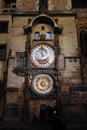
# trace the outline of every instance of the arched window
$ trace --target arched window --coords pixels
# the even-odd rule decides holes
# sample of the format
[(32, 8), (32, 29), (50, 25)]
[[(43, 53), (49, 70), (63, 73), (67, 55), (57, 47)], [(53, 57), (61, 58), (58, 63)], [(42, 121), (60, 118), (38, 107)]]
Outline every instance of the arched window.
[(87, 58), (87, 30), (85, 29), (84, 29), (80, 31), (80, 41), (81, 53), (84, 58)]

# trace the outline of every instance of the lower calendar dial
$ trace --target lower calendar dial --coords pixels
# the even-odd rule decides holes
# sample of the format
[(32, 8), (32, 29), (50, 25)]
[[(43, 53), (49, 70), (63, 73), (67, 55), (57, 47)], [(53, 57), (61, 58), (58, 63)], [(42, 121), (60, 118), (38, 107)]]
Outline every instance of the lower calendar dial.
[(42, 95), (50, 94), (53, 90), (53, 79), (51, 78), (52, 77), (46, 74), (39, 74), (35, 76), (32, 81), (32, 91), (37, 94)]

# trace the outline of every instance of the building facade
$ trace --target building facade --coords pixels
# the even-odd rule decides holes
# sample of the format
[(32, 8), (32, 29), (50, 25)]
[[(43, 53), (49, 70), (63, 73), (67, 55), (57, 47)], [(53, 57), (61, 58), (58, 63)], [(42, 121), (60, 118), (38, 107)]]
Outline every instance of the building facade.
[(86, 120), (87, 106), (87, 46), (87, 7), (86, 9), (87, 4), (86, 0), (85, 0), (85, 4), (84, 8), (81, 2), (78, 8), (78, 1), (76, 5), (74, 0), (39, 0), (1, 0), (0, 5), (0, 78), (1, 94), (0, 101), (1, 105), (0, 115), (1, 119), (8, 120), (21, 120), (22, 118), (25, 120), (32, 120), (35, 115), (39, 119), (40, 108), (42, 104), (49, 105), (52, 107), (56, 106), (58, 110), (61, 105), (63, 112), (67, 115), (68, 119), (72, 118), (76, 119), (80, 117)]

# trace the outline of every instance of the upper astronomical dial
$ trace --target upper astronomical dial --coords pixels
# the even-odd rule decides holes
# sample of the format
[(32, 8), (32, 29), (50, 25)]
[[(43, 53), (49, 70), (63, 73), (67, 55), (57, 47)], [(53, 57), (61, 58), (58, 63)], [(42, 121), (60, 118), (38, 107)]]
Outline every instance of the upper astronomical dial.
[(38, 44), (40, 45), (36, 45), (35, 48), (34, 46), (31, 52), (31, 59), (33, 64), (38, 67), (48, 67), (54, 62), (55, 58), (55, 54), (54, 49), (50, 46), (46, 44)]

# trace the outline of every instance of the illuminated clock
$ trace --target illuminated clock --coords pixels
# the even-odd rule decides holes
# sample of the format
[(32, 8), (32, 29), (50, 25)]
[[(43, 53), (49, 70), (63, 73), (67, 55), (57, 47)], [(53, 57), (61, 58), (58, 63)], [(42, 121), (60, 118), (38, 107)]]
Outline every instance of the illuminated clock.
[(37, 94), (41, 95), (45, 95), (50, 94), (53, 90), (53, 84), (54, 84), (53, 80), (51, 76), (47, 74), (39, 74), (35, 76), (32, 80), (32, 91)]
[(50, 46), (46, 44), (38, 44), (40, 45), (36, 45), (35, 48), (34, 46), (31, 52), (31, 58), (32, 64), (33, 64), (37, 67), (42, 67), (40, 68), (44, 67), (42, 68), (48, 67), (53, 64), (53, 63), (55, 59), (55, 54), (54, 49)]

